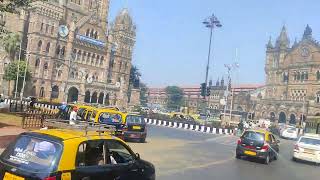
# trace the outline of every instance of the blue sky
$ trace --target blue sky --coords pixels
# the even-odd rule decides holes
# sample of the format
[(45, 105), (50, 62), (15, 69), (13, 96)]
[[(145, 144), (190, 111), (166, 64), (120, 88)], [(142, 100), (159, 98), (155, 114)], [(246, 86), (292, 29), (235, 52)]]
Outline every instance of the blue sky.
[(213, 52), (211, 58), (209, 77), (211, 77), (214, 81), (219, 77), (227, 75), (223, 64), (234, 62), (236, 49), (238, 49), (238, 62), (240, 66), (238, 73), (234, 73), (234, 79), (239, 83), (264, 83), (265, 46), (270, 36), (274, 42), (280, 32), (282, 25), (286, 25), (291, 42), (292, 44), (296, 36), (300, 40), (306, 25), (309, 24), (313, 30), (313, 37), (318, 40), (320, 32), (319, 13), (320, 1), (316, 0), (309, 0), (307, 1), (297, 0), (204, 0), (111, 0), (110, 9), (110, 17), (112, 20), (123, 7), (128, 7), (131, 14), (137, 27), (137, 40), (133, 59), (133, 63), (139, 68), (142, 74), (142, 80), (150, 86), (183, 85), (197, 85), (204, 82), (209, 38), (209, 30), (202, 25), (202, 21), (208, 16), (214, 13), (222, 23), (223, 27), (214, 31)]

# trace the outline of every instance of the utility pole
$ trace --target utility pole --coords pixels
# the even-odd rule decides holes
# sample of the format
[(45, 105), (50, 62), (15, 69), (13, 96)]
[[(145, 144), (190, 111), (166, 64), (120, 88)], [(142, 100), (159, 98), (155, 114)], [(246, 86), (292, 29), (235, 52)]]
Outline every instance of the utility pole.
[(207, 62), (206, 68), (205, 81), (205, 87), (203, 99), (204, 99), (205, 107), (205, 111), (207, 107), (206, 99), (207, 93), (208, 78), (209, 68), (211, 52), (211, 47), (212, 43), (213, 35), (214, 28), (219, 28), (223, 26), (221, 24), (217, 17), (213, 14), (207, 18), (203, 21), (204, 26), (210, 29), (210, 33), (209, 46)]

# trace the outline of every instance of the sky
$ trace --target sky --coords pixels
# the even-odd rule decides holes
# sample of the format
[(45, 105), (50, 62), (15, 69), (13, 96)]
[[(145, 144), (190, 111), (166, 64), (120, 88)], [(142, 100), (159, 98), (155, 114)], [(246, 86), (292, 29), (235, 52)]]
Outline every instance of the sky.
[(133, 57), (133, 64), (137, 66), (142, 74), (142, 80), (150, 87), (161, 87), (171, 85), (199, 85), (205, 81), (205, 72), (207, 60), (209, 39), (209, 31), (202, 23), (204, 19), (214, 13), (224, 26), (214, 30), (214, 34), (210, 66), (209, 76), (214, 82), (219, 78), (228, 74), (224, 64), (231, 64), (237, 61), (240, 67), (233, 70), (232, 76), (236, 84), (248, 83), (257, 84), (265, 84), (264, 70), (266, 45), (270, 36), (274, 42), (280, 33), (282, 26), (286, 26), (290, 40), (292, 45), (295, 38), (300, 41), (304, 30), (308, 23), (313, 31), (313, 36), (316, 40), (320, 40), (320, 31), (319, 14), (320, 0), (314, 0), (194, 0), (111, 0), (109, 15), (112, 21), (122, 8), (127, 7), (137, 27), (137, 33), (135, 49)]

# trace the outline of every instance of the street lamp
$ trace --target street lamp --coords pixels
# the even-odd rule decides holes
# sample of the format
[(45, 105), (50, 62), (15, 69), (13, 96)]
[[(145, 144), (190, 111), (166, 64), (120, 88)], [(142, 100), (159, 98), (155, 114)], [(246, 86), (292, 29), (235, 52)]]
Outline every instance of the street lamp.
[(204, 99), (206, 98), (207, 92), (207, 85), (208, 77), (209, 67), (211, 51), (211, 47), (213, 35), (213, 31), (215, 27), (216, 28), (222, 27), (221, 23), (220, 22), (214, 14), (212, 14), (212, 15), (206, 18), (203, 22), (203, 23), (205, 26), (205, 27), (210, 29), (210, 34), (209, 47), (207, 63), (206, 69), (205, 82), (205, 90)]

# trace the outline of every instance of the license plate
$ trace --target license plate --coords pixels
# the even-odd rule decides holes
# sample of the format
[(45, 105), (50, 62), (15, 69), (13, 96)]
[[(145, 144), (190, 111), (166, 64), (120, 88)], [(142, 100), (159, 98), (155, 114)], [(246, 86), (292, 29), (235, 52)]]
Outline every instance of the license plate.
[(142, 128), (139, 126), (133, 126), (132, 128), (135, 130), (140, 130)]
[(256, 156), (257, 153), (252, 151), (244, 151), (244, 154), (254, 156)]
[(24, 180), (24, 178), (22, 177), (17, 176), (10, 173), (6, 172), (3, 180)]

